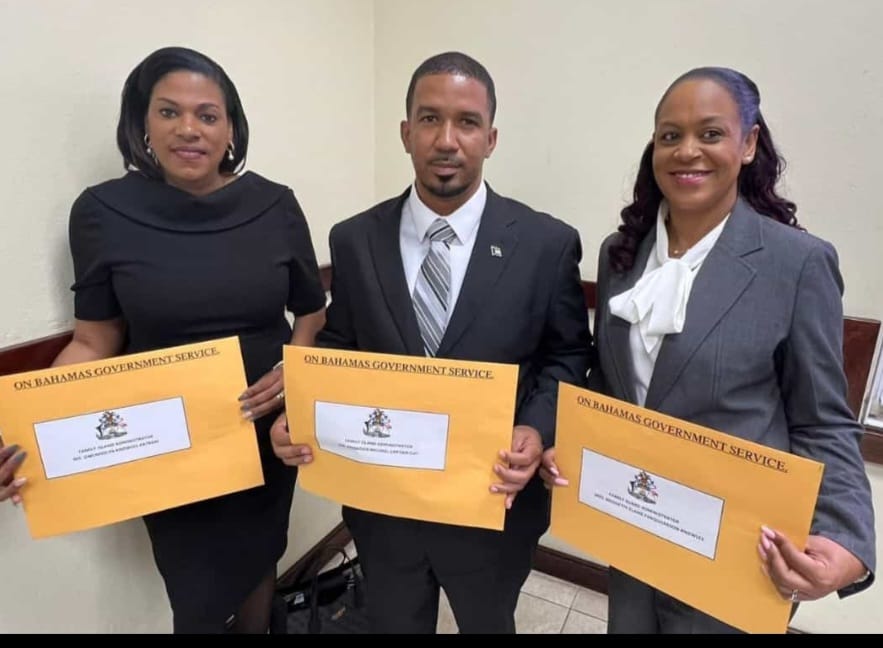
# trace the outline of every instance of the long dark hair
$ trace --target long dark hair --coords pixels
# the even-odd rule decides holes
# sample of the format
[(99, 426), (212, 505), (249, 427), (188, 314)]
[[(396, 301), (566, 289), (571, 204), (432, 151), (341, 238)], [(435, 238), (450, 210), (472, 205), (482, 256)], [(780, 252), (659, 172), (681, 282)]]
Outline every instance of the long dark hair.
[(125, 169), (135, 168), (144, 175), (156, 179), (163, 179), (162, 170), (147, 151), (145, 140), (145, 119), (152, 91), (156, 83), (169, 73), (180, 70), (192, 71), (203, 75), (217, 83), (225, 99), (225, 109), (232, 125), (234, 150), (232, 161), (224, 154), (218, 170), (223, 174), (233, 173), (243, 165), (247, 154), (249, 132), (247, 120), (236, 88), (222, 68), (208, 57), (194, 50), (180, 47), (166, 47), (153, 52), (134, 68), (126, 80), (122, 91), (121, 108), (117, 131), (117, 145), (122, 155)]
[[(683, 81), (696, 78), (712, 80), (728, 91), (738, 107), (743, 136), (756, 124), (759, 128), (755, 157), (751, 162), (742, 166), (738, 178), (738, 192), (757, 212), (787, 225), (798, 228), (796, 204), (776, 194), (776, 186), (785, 166), (785, 161), (776, 149), (770, 131), (760, 111), (760, 93), (755, 83), (745, 75), (732, 69), (715, 67), (702, 67), (688, 71), (673, 82), (665, 92), (656, 109), (656, 115), (673, 88)], [(643, 152), (633, 191), (633, 202), (621, 211), (622, 224), (618, 228), (620, 236), (609, 248), (610, 266), (619, 273), (632, 269), (639, 244), (656, 222), (659, 206), (663, 196), (654, 176), (652, 165), (654, 146), (652, 139)]]

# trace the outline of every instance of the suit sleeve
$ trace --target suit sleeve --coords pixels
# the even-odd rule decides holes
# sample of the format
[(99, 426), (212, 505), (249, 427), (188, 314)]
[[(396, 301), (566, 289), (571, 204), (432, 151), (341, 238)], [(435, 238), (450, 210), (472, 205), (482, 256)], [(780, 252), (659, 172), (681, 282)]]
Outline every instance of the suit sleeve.
[(791, 327), (782, 358), (782, 391), (793, 453), (821, 462), (825, 466), (811, 532), (837, 542), (859, 558), (872, 574), (865, 582), (842, 589), (840, 597), (860, 591), (871, 584), (876, 563), (874, 517), (870, 487), (860, 449), (863, 428), (858, 424), (847, 402), (847, 383), (843, 368), (843, 320), (841, 299), (843, 286), (836, 252), (830, 244), (823, 242), (812, 251), (805, 262), (798, 284)]
[(557, 405), (558, 382), (564, 382), (584, 387), (592, 350), (585, 299), (582, 290), (579, 266), (581, 255), (581, 244), (576, 230), (568, 229), (568, 236), (563, 248), (555, 271), (552, 297), (548, 306), (544, 331), (536, 356), (537, 375), (534, 389), (516, 414), (516, 425), (530, 425), (538, 430), (542, 438), (544, 449), (554, 445)]
[[(609, 237), (601, 246), (599, 251), (596, 278), (596, 300), (594, 312), (593, 341), (597, 346), (597, 340), (603, 340), (605, 335), (604, 326), (604, 310), (607, 304), (608, 297), (607, 292), (609, 269), (609, 259), (608, 255), (609, 243)], [(587, 380), (587, 388), (602, 394), (611, 395), (601, 368), (600, 353), (596, 345)]]
[(329, 243), (332, 271), (332, 276), (330, 289), (331, 299), (326, 311), (326, 322), (321, 331), (317, 334), (316, 343), (319, 347), (347, 350), (357, 350), (357, 343), (350, 305), (350, 301), (347, 294), (346, 263), (340, 260), (346, 256), (340, 252), (344, 245), (337, 225), (329, 233)]

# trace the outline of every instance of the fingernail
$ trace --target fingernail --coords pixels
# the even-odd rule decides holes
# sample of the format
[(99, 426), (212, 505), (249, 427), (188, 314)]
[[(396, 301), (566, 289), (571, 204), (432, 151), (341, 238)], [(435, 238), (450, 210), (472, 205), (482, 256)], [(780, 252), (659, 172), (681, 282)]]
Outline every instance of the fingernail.
[(27, 456), (27, 451), (23, 451), (13, 456), (12, 461), (16, 463), (21, 463)]
[(247, 397), (247, 393), (242, 393), (238, 398), (239, 401), (245, 400)]
[(19, 488), (24, 485), (27, 481), (27, 477), (20, 477), (13, 480), (12, 484), (15, 488)]
[(8, 446), (8, 450), (11, 454), (15, 454), (19, 449), (20, 447), (18, 444), (15, 444)]
[(253, 416), (252, 412), (247, 410), (243, 412), (243, 418), (249, 421), (251, 421)]
[(763, 548), (765, 551), (769, 551), (771, 546), (769, 539), (764, 536), (761, 539), (761, 544)]
[(303, 458), (303, 462), (305, 463), (309, 463), (312, 461), (312, 457), (311, 456), (307, 456)]
[(490, 490), (492, 493), (496, 493), (498, 492), (498, 488), (496, 486), (492, 486), (491, 485)]
[(559, 472), (558, 469), (554, 466), (550, 466), (549, 470), (553, 475), (557, 477), (559, 476)]
[(561, 478), (559, 478), (555, 480), (556, 485), (563, 486), (567, 486), (569, 485), (569, 481), (565, 479)]
[(771, 539), (775, 537), (775, 532), (768, 527), (764, 525), (761, 525), (761, 530), (763, 534)]

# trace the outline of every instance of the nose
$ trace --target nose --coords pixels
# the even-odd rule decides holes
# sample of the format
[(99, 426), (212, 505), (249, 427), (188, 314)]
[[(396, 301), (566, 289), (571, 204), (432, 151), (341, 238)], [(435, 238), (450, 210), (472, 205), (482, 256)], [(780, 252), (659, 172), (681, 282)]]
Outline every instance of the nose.
[(197, 117), (184, 113), (178, 121), (176, 131), (178, 135), (187, 139), (197, 138), (199, 136), (198, 127), (198, 122)]
[(455, 129), (453, 123), (449, 121), (446, 121), (441, 124), (436, 136), (435, 145), (439, 150), (450, 151), (454, 151), (458, 148)]
[(700, 149), (698, 143), (694, 137), (683, 137), (674, 152), (676, 158), (683, 161), (695, 159), (700, 154)]

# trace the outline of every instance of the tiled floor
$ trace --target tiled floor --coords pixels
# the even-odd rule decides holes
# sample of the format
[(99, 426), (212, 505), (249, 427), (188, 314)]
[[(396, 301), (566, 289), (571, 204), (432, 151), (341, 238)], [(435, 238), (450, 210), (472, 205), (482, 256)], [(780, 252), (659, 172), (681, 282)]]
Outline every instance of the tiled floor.
[[(516, 611), (516, 631), (521, 634), (606, 634), (607, 596), (533, 570), (523, 587)], [(442, 592), (437, 630), (439, 634), (457, 634), (457, 626), (446, 598)], [(354, 556), (356, 552), (352, 541), (346, 548), (348, 555)]]
[[(582, 588), (571, 583), (534, 571), (529, 576), (522, 590), (516, 611), (516, 629), (519, 634), (606, 634), (607, 596)], [(438, 634), (450, 634), (457, 632), (456, 624), (447, 601), (443, 595), (439, 613)]]

